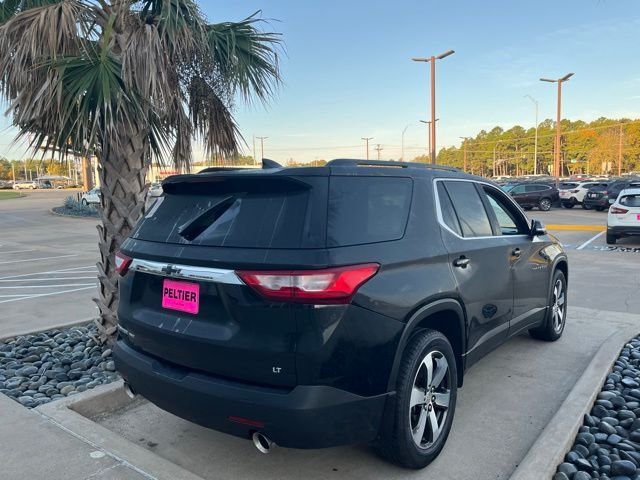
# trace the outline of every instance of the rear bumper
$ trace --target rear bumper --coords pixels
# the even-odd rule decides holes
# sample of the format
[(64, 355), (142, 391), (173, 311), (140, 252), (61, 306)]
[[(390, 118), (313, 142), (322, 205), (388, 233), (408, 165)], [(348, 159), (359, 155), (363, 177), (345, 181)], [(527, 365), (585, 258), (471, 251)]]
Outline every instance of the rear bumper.
[(291, 448), (319, 448), (373, 441), (377, 436), (386, 402), (392, 394), (364, 397), (342, 390), (327, 386), (298, 386), (292, 389), (271, 388), (232, 381), (180, 368), (147, 355), (133, 348), (122, 340), (118, 340), (113, 351), (116, 367), (133, 390), (161, 408), (187, 420), (223, 432), (248, 439), (254, 431), (260, 431), (280, 446)]
[(630, 225), (631, 226), (622, 225), (617, 226), (609, 226), (607, 229), (609, 233), (619, 236), (623, 236), (640, 235), (640, 226), (636, 226)]
[(583, 201), (584, 205), (588, 206), (589, 207), (604, 207), (608, 208), (609, 206), (608, 198), (590, 199), (586, 197), (585, 197)]

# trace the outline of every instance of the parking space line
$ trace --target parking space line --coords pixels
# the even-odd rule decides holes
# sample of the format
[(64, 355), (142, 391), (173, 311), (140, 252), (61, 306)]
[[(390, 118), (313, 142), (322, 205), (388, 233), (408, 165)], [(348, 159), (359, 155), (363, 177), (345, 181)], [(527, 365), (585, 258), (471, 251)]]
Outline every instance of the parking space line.
[(583, 249), (595, 240), (605, 234), (606, 230), (605, 231), (601, 231), (601, 232), (592, 237), (588, 240), (579, 246), (578, 246), (576, 250), (581, 250)]
[(96, 275), (85, 277), (53, 277), (37, 278), (15, 279), (0, 279), (0, 283), (6, 282), (10, 283), (23, 282), (31, 282), (56, 281), (61, 280), (65, 281), (70, 280), (83, 280), (87, 279), (88, 280), (95, 279)]
[(61, 291), (42, 294), (36, 294), (27, 296), (20, 298), (14, 298), (0, 301), (0, 304), (18, 301), (44, 297), (66, 293), (68, 293), (85, 290), (95, 288), (97, 287), (94, 285), (91, 286)]
[(16, 289), (39, 288), (61, 288), (72, 287), (89, 286), (94, 284), (88, 284), (70, 284), (48, 285), (31, 285), (9, 286), (0, 286), (0, 289)]
[(75, 257), (80, 255), (78, 254), (67, 254), (69, 255), (64, 255), (48, 257), (44, 257), (34, 258), (19, 260), (14, 260), (6, 262), (0, 262), (0, 265), (3, 265), (17, 263), (24, 263), (33, 262), (41, 260), (46, 260), (51, 259), (62, 258)]
[[(75, 267), (64, 269), (54, 270), (50, 271), (38, 272), (0, 277), (0, 280), (26, 277), (38, 275), (55, 274), (78, 273), (90, 273), (90, 271), (95, 271), (95, 267), (94, 265), (88, 266)], [(80, 271), (82, 270), (86, 270), (86, 272)], [(89, 270), (93, 268), (94, 270)]]
[(36, 249), (27, 249), (29, 250), (25, 250), (9, 251), (0, 251), (0, 254), (13, 254), (31, 252), (36, 251)]

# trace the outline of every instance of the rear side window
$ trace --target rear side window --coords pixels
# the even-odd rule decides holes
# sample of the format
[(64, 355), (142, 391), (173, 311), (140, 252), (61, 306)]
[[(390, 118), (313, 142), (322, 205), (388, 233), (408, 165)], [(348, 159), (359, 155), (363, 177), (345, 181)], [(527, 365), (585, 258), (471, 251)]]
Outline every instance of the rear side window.
[(532, 192), (539, 192), (545, 190), (549, 189), (548, 188), (547, 186), (539, 185), (526, 185), (526, 191), (527, 193)]
[(348, 177), (332, 176), (330, 180), (327, 219), (327, 246), (331, 247), (355, 245), (397, 240), (403, 237), (407, 222), (412, 197), (413, 183), (410, 178), (382, 177)]
[(437, 182), (438, 197), (443, 220), (446, 226), (459, 235), (462, 236), (462, 232), (458, 218), (450, 198), (443, 182)]
[(483, 203), (474, 183), (465, 181), (448, 181), (444, 182), (458, 217), (464, 238), (465, 237), (492, 236), (493, 233), (489, 219)]

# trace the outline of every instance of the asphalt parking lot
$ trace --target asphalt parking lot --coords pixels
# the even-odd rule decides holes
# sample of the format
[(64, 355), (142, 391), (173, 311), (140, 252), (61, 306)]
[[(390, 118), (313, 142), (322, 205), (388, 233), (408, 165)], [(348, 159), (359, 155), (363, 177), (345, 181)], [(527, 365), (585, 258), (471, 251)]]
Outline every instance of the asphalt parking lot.
[(45, 329), (51, 326), (76, 322), (94, 317), (97, 308), (91, 299), (96, 295), (96, 262), (98, 258), (96, 220), (57, 217), (49, 212), (52, 207), (61, 205), (65, 197), (76, 193), (67, 191), (36, 190), (21, 198), (0, 200), (0, 338), (18, 333)]
[[(202, 428), (168, 414), (145, 402), (136, 403), (132, 407), (98, 419), (107, 428), (204, 478), (254, 478), (259, 471), (262, 478), (381, 478), (496, 479), (508, 478), (562, 402), (603, 340), (613, 333), (630, 325), (640, 325), (640, 239), (624, 239), (615, 247), (606, 246), (602, 229), (606, 222), (606, 213), (577, 209), (554, 209), (549, 212), (530, 211), (529, 216), (543, 221), (566, 247), (570, 260), (569, 293), (569, 317), (564, 337), (554, 344), (539, 343), (524, 335), (502, 346), (471, 369), (460, 392), (453, 430), (443, 453), (429, 468), (420, 472), (409, 472), (392, 467), (376, 458), (369, 447), (360, 446), (311, 451), (276, 449), (268, 456), (261, 456), (249, 442)], [(48, 209), (61, 203), (65, 192), (32, 192), (25, 198), (0, 201), (0, 332), (41, 329), (64, 322), (72, 323), (93, 316), (96, 310), (91, 299), (95, 294), (95, 265), (97, 258), (95, 220), (60, 218), (50, 214)]]

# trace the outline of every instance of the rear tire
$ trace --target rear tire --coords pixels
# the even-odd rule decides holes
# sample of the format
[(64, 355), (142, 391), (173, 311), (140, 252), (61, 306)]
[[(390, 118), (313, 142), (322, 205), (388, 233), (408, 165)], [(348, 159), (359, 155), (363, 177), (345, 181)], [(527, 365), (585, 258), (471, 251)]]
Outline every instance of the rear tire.
[(88, 201), (86, 199), (82, 199), (81, 202), (82, 205), (84, 206), (88, 206)]
[(424, 468), (436, 458), (443, 448), (450, 431), (455, 410), (457, 394), (457, 371), (455, 357), (449, 341), (442, 333), (426, 329), (415, 335), (406, 348), (399, 368), (396, 386), (396, 396), (393, 404), (387, 412), (376, 447), (379, 454), (388, 460), (402, 467), (416, 469)]
[(527, 211), (533, 210), (532, 209), (532, 207), (530, 206), (526, 206), (522, 208)]
[(591, 210), (592, 207), (590, 205), (586, 205), (584, 202), (581, 207), (585, 210)]
[(596, 206), (595, 209), (596, 211), (600, 212), (604, 210), (606, 208), (601, 206)]
[(618, 237), (612, 233), (608, 230), (607, 229), (606, 238), (606, 243), (609, 245), (615, 245)]
[(539, 210), (544, 211), (548, 211), (551, 209), (552, 203), (550, 199), (548, 198), (543, 198), (539, 200), (538, 206)]
[(567, 310), (567, 284), (565, 275), (561, 270), (557, 269), (553, 275), (548, 307), (543, 324), (537, 328), (529, 330), (530, 335), (534, 338), (546, 341), (556, 341), (561, 337), (565, 327)]
[(568, 203), (563, 203), (563, 207), (567, 208), (568, 209), (572, 209), (575, 205), (575, 203), (573, 202), (566, 202)]

